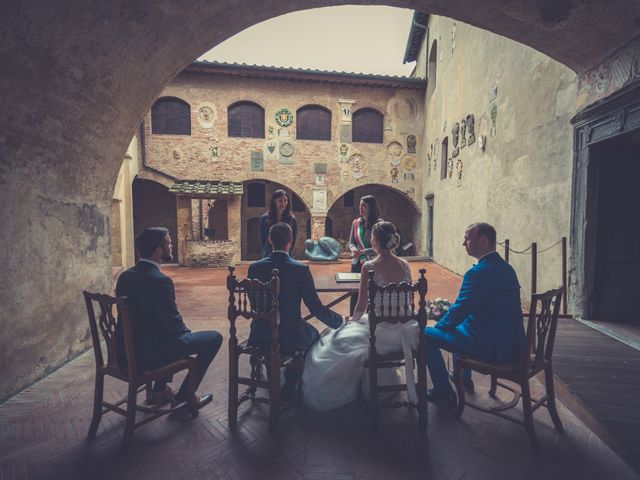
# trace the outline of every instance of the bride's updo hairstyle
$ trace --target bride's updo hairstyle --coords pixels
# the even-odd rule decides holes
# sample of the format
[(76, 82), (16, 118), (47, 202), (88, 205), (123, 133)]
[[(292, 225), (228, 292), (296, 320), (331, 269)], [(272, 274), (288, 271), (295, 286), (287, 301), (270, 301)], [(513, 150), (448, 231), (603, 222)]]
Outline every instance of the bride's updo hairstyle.
[(400, 238), (394, 225), (390, 222), (380, 221), (373, 226), (372, 233), (376, 240), (380, 248), (387, 250), (392, 250), (399, 244)]

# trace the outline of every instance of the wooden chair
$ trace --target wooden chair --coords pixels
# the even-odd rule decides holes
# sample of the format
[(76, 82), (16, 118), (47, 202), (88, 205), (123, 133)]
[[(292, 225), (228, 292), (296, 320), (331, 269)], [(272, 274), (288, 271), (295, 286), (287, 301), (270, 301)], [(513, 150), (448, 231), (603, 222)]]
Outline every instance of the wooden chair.
[[(304, 351), (290, 356), (280, 354), (278, 331), (279, 309), (278, 299), (280, 282), (277, 268), (272, 271), (272, 279), (265, 283), (255, 279), (238, 280), (234, 274), (234, 267), (229, 267), (229, 274), (227, 278), (227, 286), (229, 293), (228, 318), (230, 322), (229, 355), (229, 393), (228, 420), (230, 428), (235, 428), (237, 424), (238, 406), (248, 400), (269, 405), (269, 432), (275, 432), (279, 416), (291, 407), (294, 403), (282, 404), (280, 400), (280, 369), (293, 367), (302, 372)], [(272, 334), (271, 343), (267, 349), (248, 345), (248, 338), (239, 343), (236, 330), (236, 321), (238, 317), (253, 321), (269, 322)], [(250, 377), (241, 377), (239, 373), (239, 364), (241, 355), (248, 355), (251, 370)], [(269, 397), (258, 397), (256, 393), (258, 388), (267, 389)], [(239, 397), (239, 384), (248, 386), (247, 390)], [(264, 365), (267, 373), (267, 380), (262, 380), (262, 369)], [(301, 392), (301, 378), (298, 384), (298, 400)]]
[[(156, 370), (144, 371), (139, 368), (136, 355), (132, 323), (128, 313), (126, 297), (113, 297), (108, 295), (83, 291), (88, 314), (96, 365), (96, 371), (93, 415), (88, 434), (90, 440), (94, 439), (103, 414), (112, 411), (126, 417), (124, 437), (121, 444), (121, 451), (127, 451), (135, 429), (159, 417), (187, 407), (193, 416), (197, 416), (198, 412), (195, 406), (184, 403), (171, 407), (163, 408), (146, 407), (137, 404), (137, 394), (145, 390), (150, 394), (151, 382), (187, 369), (191, 385), (189, 398), (194, 397), (197, 366), (195, 358), (187, 357), (176, 361)], [(107, 375), (128, 383), (128, 395), (115, 404), (103, 400), (104, 378)], [(136, 423), (136, 411), (149, 413)], [(118, 327), (114, 312), (114, 307), (118, 310), (121, 323)], [(104, 361), (101, 339), (106, 346), (107, 362)], [(126, 409), (120, 407), (126, 403)], [(124, 348), (120, 343), (124, 342)]]
[[(425, 329), (427, 321), (426, 302), (426, 296), (428, 289), (428, 283), (425, 276), (426, 270), (420, 269), (420, 276), (417, 282), (411, 285), (406, 283), (394, 284), (379, 286), (374, 282), (374, 271), (369, 271), (368, 288), (368, 314), (370, 330), (369, 347), (369, 356), (366, 366), (369, 372), (370, 396), (369, 403), (371, 424), (374, 430), (377, 428), (379, 408), (416, 407), (418, 412), (418, 432), (420, 437), (426, 436), (427, 430), (427, 383)], [(413, 351), (413, 358), (417, 366), (418, 379), (416, 389), (418, 400), (416, 405), (409, 401), (400, 401), (387, 400), (379, 401), (378, 394), (385, 393), (407, 391), (407, 384), (382, 386), (378, 385), (378, 369), (385, 368), (405, 367), (404, 351), (395, 352), (385, 355), (378, 354), (376, 347), (376, 329), (378, 325), (384, 322), (396, 324), (404, 324), (415, 319), (419, 327), (418, 349)], [(415, 301), (416, 292), (419, 300), (417, 311)], [(376, 309), (376, 297), (381, 298)], [(414, 365), (406, 366), (413, 369)]]
[[(563, 427), (556, 408), (555, 399), (552, 357), (556, 331), (562, 297), (563, 289), (559, 288), (540, 294), (532, 294), (528, 319), (524, 352), (514, 364), (499, 364), (481, 361), (461, 355), (455, 362), (454, 379), (458, 396), (458, 406), (455, 412), (456, 417), (460, 417), (466, 405), (481, 411), (496, 415), (524, 426), (534, 449), (539, 450), (541, 446), (534, 429), (533, 412), (543, 405), (547, 408), (556, 429), (561, 431)], [(491, 376), (490, 396), (495, 398), (497, 385), (514, 393), (512, 399), (504, 405), (491, 408), (486, 408), (479, 405), (466, 402), (463, 384), (462, 372), (465, 367)], [(546, 394), (537, 400), (531, 398), (529, 379), (544, 370)], [(516, 406), (519, 402), (522, 397), (524, 421), (502, 412)], [(520, 385), (520, 391), (497, 381), (500, 378)]]

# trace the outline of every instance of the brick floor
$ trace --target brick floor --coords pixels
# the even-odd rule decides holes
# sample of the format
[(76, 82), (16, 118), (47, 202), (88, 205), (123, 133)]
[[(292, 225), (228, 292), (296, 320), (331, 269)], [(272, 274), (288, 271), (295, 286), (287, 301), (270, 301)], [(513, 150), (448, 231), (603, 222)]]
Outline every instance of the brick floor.
[[(0, 480), (28, 478), (129, 479), (178, 479), (209, 478), (232, 479), (410, 479), (438, 478), (447, 479), (568, 479), (637, 478), (636, 474), (564, 406), (560, 404), (560, 414), (565, 426), (563, 435), (555, 432), (544, 408), (536, 413), (536, 426), (545, 451), (538, 455), (532, 453), (524, 430), (517, 425), (467, 409), (461, 420), (454, 420), (451, 408), (431, 406), (429, 412), (429, 440), (420, 443), (415, 432), (415, 418), (405, 410), (383, 412), (379, 434), (374, 436), (369, 430), (364, 406), (357, 403), (332, 412), (315, 412), (299, 408), (284, 416), (274, 437), (268, 434), (266, 410), (263, 406), (241, 407), (238, 433), (229, 432), (226, 421), (227, 389), (227, 351), (225, 345), (207, 374), (200, 391), (214, 391), (214, 401), (194, 420), (161, 419), (137, 430), (129, 454), (118, 454), (124, 419), (111, 413), (104, 416), (95, 442), (86, 442), (86, 436), (91, 416), (93, 385), (93, 356), (89, 351), (0, 406)], [(192, 329), (215, 329), (227, 334), (225, 276), (224, 269), (187, 269), (169, 267), (165, 270), (175, 279), (179, 307)], [(455, 297), (460, 281), (459, 277), (433, 264), (426, 264), (430, 285), (430, 297)], [(125, 394), (124, 386), (115, 380), (107, 382), (105, 397), (115, 399)], [(477, 377), (478, 399), (487, 400), (488, 380)], [(344, 269), (346, 265), (314, 266), (312, 271)], [(246, 266), (239, 266), (239, 275), (246, 273)], [(424, 264), (413, 263), (414, 271)]]

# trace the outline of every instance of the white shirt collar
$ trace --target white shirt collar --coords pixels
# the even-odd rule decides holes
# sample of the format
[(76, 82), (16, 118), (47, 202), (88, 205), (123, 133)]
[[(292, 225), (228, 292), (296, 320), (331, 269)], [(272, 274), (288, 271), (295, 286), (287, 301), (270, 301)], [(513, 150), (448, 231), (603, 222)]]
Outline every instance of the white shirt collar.
[(496, 250), (491, 250), (493, 251), (488, 252), (482, 256), (477, 259), (478, 262), (482, 259), (488, 256), (489, 255), (490, 255), (497, 252)]
[(280, 253), (284, 253), (288, 255), (289, 255), (289, 252), (288, 251), (280, 250), (275, 250), (271, 251), (274, 253), (278, 252)]
[(146, 262), (151, 264), (155, 266), (160, 270), (161, 269), (161, 265), (154, 261), (149, 259), (144, 258), (140, 258), (139, 261), (142, 262)]

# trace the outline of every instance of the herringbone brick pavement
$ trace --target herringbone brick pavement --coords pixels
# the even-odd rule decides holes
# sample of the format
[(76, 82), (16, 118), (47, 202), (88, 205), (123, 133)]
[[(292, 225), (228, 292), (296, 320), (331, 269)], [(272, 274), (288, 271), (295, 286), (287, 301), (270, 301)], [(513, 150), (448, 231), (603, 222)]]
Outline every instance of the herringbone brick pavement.
[[(354, 404), (332, 412), (314, 412), (300, 407), (284, 416), (275, 435), (268, 434), (266, 407), (259, 405), (241, 408), (238, 431), (232, 434), (227, 427), (227, 350), (225, 345), (211, 367), (200, 390), (214, 392), (214, 400), (194, 421), (163, 417), (136, 431), (129, 453), (123, 455), (118, 452), (125, 419), (110, 413), (104, 416), (95, 442), (85, 441), (92, 410), (93, 380), (93, 359), (91, 351), (86, 353), (0, 406), (0, 479), (186, 479), (205, 478), (228, 479), (304, 479), (311, 480), (392, 479), (569, 479), (636, 478), (635, 474), (597, 437), (560, 404), (560, 414), (566, 430), (562, 435), (554, 431), (544, 409), (536, 412), (536, 426), (545, 450), (539, 456), (532, 453), (524, 430), (517, 425), (467, 409), (461, 420), (454, 420), (451, 407), (429, 406), (429, 440), (420, 443), (416, 433), (416, 417), (405, 410), (384, 411), (378, 435), (369, 430), (365, 404)], [(167, 267), (165, 271), (175, 279), (179, 307), (192, 329), (217, 329), (227, 337), (225, 269), (183, 269)], [(460, 278), (434, 264), (427, 264), (431, 297), (443, 296), (455, 298)], [(126, 394), (122, 383), (109, 379), (106, 386), (105, 397), (114, 400)], [(478, 397), (487, 398), (488, 382), (477, 377)], [(344, 270), (345, 265), (312, 266), (314, 272)], [(240, 266), (239, 275), (246, 273), (246, 266)], [(345, 314), (348, 306), (344, 302), (340, 307)], [(413, 263), (415, 272), (422, 265)]]

